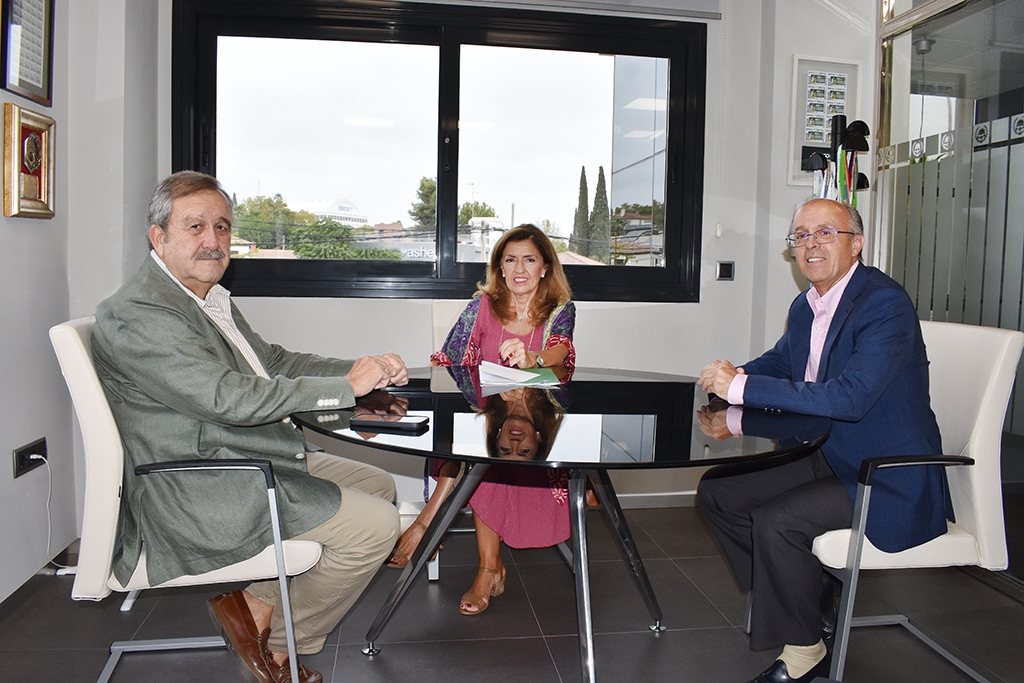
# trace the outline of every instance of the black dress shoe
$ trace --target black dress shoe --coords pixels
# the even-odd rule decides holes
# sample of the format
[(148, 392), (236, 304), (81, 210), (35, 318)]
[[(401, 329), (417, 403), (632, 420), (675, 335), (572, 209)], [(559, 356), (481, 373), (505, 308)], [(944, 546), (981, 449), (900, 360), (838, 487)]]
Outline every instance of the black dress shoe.
[(822, 639), (829, 653), (832, 653), (838, 620), (838, 606), (842, 585), (828, 573), (822, 571), (822, 593), (820, 603), (822, 615)]
[(803, 676), (793, 679), (788, 672), (787, 665), (781, 660), (776, 660), (769, 668), (762, 672), (748, 683), (809, 683), (814, 679), (820, 676), (827, 676), (829, 668), (828, 663), (830, 658), (826, 656), (822, 661), (817, 664)]

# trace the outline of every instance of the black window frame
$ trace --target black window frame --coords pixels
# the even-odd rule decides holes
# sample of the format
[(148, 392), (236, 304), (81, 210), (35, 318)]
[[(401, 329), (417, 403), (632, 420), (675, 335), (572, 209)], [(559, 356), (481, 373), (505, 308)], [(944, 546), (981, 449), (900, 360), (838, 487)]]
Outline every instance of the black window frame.
[[(172, 165), (175, 170), (192, 169), (216, 175), (216, 41), (220, 35), (415, 43), (440, 45), (438, 158), (437, 255), (436, 262), (396, 262), (270, 259), (260, 260), (233, 259), (222, 281), (236, 296), (415, 298), (469, 298), (484, 275), (485, 264), (456, 262), (456, 234), (458, 167), (459, 46), (464, 43), (662, 57), (670, 58), (666, 153), (664, 267), (565, 266), (576, 300), (684, 302), (699, 302), (706, 82), (707, 26), (701, 23), (534, 11), (395, 2), (376, 3), (342, 0), (279, 0), (269, 3), (246, 0), (174, 0), (172, 47)], [(286, 91), (275, 94), (283, 98), (293, 96)]]

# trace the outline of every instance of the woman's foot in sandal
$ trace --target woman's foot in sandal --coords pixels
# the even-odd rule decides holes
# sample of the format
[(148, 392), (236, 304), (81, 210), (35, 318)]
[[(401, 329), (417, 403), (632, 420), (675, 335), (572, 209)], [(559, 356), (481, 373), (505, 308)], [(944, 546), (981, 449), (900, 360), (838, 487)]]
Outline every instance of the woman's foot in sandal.
[(505, 590), (506, 574), (504, 566), (496, 569), (479, 567), (474, 583), (470, 590), (461, 597), (460, 613), (471, 616), (481, 614), (489, 605), (490, 598), (501, 595)]
[(404, 568), (408, 563), (412, 555), (421, 541), (426, 531), (426, 526), (417, 520), (412, 523), (400, 537), (395, 549), (387, 562), (387, 566), (393, 568)]

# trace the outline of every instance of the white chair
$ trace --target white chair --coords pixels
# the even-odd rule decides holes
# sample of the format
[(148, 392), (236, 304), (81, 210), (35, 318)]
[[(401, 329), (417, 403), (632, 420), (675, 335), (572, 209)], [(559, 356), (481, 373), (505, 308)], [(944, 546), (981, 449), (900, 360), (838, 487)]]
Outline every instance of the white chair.
[[(432, 352), (440, 350), (449, 332), (468, 303), (468, 300), (458, 300), (440, 299), (432, 301), (431, 308), (432, 332)], [(403, 532), (414, 522), (426, 501), (402, 501), (399, 505), (401, 527)], [(434, 373), (431, 378), (431, 390), (459, 393), (458, 385), (445, 373)], [(427, 564), (428, 581), (439, 581), (440, 559), (440, 548)], [(427, 487), (426, 491), (428, 495), (433, 493), (437, 483), (432, 477), (426, 476)], [(459, 532), (473, 530), (456, 527), (449, 530)]]
[[(873, 459), (865, 462), (861, 469), (852, 529), (830, 531), (814, 539), (813, 553), (843, 585), (830, 677), (842, 681), (850, 626), (902, 625), (975, 680), (987, 681), (918, 629), (903, 615), (852, 618), (859, 569), (917, 568), (973, 565), (992, 570), (1004, 570), (1008, 562), (1002, 505), (1000, 466), (1002, 429), (1006, 408), (1024, 341), (1024, 332), (940, 322), (921, 322), (930, 362), (930, 399), (941, 433), (944, 452), (952, 456), (911, 456)], [(874, 547), (864, 535), (873, 476), (878, 469), (924, 463), (948, 464), (947, 473), (956, 522), (948, 524), (947, 533), (924, 544), (896, 553), (885, 553)]]
[[(441, 299), (432, 301), (431, 311), (432, 315), (432, 339), (433, 351), (440, 350), (449, 332), (469, 302), (469, 300), (460, 300)], [(455, 363), (462, 359), (452, 359)]]
[[(124, 460), (120, 436), (92, 361), (90, 339), (94, 317), (85, 317), (55, 326), (50, 331), (50, 337), (71, 395), (82, 434), (85, 453), (85, 492), (79, 557), (72, 599), (100, 601), (113, 591), (124, 592), (153, 588), (253, 581), (276, 577), (280, 580), (293, 681), (299, 678), (286, 577), (302, 573), (316, 564), (321, 554), (320, 543), (281, 539), (271, 465), (266, 461), (183, 461), (139, 468), (135, 475), (159, 476), (158, 471), (200, 471), (204, 469), (253, 470), (254, 485), (267, 485), (269, 518), (274, 534), (274, 543), (252, 559), (199, 575), (183, 576), (158, 585), (151, 585), (147, 579), (145, 547), (136, 570), (126, 585), (121, 585), (112, 572), (112, 561), (117, 545), (118, 520)], [(108, 661), (97, 682), (105, 683), (111, 676), (122, 653), (132, 652), (225, 647), (224, 639), (216, 637), (121, 641), (112, 644)]]

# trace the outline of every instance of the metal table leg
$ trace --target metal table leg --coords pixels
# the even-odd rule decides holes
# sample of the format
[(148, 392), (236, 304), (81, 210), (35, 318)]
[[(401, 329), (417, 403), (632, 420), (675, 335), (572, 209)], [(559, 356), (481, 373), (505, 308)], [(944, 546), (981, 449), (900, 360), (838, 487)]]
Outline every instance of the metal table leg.
[(444, 502), (425, 533), (423, 539), (416, 549), (367, 633), (367, 644), (361, 652), (370, 656), (380, 653), (374, 643), (405, 597), (414, 580), (427, 564), (449, 527), (475, 491), (490, 464), (483, 463), (470, 463), (464, 475)]
[(612, 526), (637, 588), (655, 623), (650, 627), (652, 631), (665, 630), (661, 623), (663, 616), (634, 541), (625, 516), (619, 504), (607, 470), (602, 469), (589, 472), (602, 507)]
[(589, 583), (589, 570), (586, 539), (585, 514), (585, 493), (587, 470), (570, 470), (569, 485), (570, 518), (571, 526), (571, 543), (577, 600), (577, 609), (582, 678), (583, 683), (595, 683), (595, 663), (594, 659), (592, 619)]

